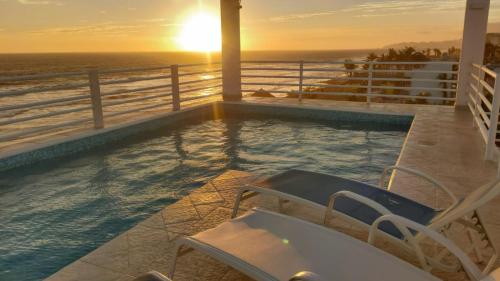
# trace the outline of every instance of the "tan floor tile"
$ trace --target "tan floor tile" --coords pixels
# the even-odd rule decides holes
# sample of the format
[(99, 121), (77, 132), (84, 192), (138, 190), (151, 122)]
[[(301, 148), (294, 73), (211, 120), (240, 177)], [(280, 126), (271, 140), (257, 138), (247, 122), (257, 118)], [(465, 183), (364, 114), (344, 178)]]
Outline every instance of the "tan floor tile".
[(121, 274), (92, 265), (81, 261), (78, 261), (63, 269), (56, 274), (46, 279), (48, 281), (108, 281), (129, 280), (132, 278), (127, 275)]
[(218, 192), (194, 192), (189, 195), (189, 196), (194, 205), (212, 204), (215, 203), (222, 203), (225, 201), (224, 200)]

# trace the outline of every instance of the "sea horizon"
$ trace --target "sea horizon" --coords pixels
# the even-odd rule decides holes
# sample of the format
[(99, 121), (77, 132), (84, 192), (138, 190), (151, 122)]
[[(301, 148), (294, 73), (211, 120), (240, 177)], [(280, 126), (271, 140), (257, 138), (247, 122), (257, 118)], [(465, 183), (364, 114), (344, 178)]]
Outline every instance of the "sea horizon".
[[(83, 70), (89, 68), (106, 69), (144, 67), (151, 67), (176, 64), (211, 63), (220, 62), (220, 52), (216, 53), (183, 52), (96, 52), (52, 53), (8, 53), (0, 54), (0, 76), (14, 76), (60, 72)], [(331, 61), (339, 61), (347, 59), (360, 59), (365, 57), (371, 52), (381, 52), (381, 49), (355, 49), (351, 50), (313, 50), (291, 51), (241, 51), (242, 60), (287, 60), (291, 61), (308, 60)]]

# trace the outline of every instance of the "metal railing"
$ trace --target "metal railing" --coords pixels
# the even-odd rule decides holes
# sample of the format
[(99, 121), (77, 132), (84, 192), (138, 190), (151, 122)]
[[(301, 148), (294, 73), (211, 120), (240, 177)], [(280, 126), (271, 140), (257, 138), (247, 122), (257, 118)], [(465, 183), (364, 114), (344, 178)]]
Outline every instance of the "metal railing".
[(255, 95), (284, 94), (288, 97), (297, 97), (300, 101), (304, 98), (322, 98), (371, 102), (429, 103), (436, 104), (453, 105), (456, 99), (458, 67), (458, 62), (446, 61), (404, 62), (353, 61), (337, 62), (311, 61), (244, 61), (242, 69), (243, 91), (247, 95)]
[[(166, 112), (171, 110), (176, 111), (191, 103), (212, 97), (220, 96), (221, 81), (220, 64), (192, 64), (190, 65), (174, 65), (157, 67), (104, 70), (92, 69), (85, 71), (34, 75), (11, 77), (0, 77), (0, 86), (11, 86), (15, 89), (0, 91), (0, 141), (7, 141), (60, 131), (93, 125), (95, 129), (105, 128), (106, 120), (120, 116), (127, 120), (127, 115), (163, 110)], [(19, 90), (19, 85), (25, 86)]]
[(500, 105), (500, 80), (497, 73), (484, 66), (476, 64), (473, 64), (470, 76), (470, 81), (468, 91), (468, 104), (473, 116), (473, 125), (478, 128), (486, 144), (485, 158), (489, 160), (494, 160), (497, 155), (497, 142), (500, 141), (498, 134), (499, 115)]

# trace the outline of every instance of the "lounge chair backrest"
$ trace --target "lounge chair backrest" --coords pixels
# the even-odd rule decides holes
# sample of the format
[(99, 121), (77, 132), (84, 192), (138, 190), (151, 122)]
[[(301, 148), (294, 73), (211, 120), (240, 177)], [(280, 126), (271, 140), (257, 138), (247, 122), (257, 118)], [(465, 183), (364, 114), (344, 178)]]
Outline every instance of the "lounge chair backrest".
[(432, 228), (439, 228), (445, 226), (458, 219), (462, 218), (467, 215), (474, 211), (483, 206), (496, 197), (500, 194), (500, 179), (497, 179), (478, 188), (472, 192), (462, 200), (454, 207), (435, 218), (433, 222), (429, 226)]
[(487, 276), (484, 278), (480, 280), (482, 281), (500, 281), (500, 267), (492, 272)]

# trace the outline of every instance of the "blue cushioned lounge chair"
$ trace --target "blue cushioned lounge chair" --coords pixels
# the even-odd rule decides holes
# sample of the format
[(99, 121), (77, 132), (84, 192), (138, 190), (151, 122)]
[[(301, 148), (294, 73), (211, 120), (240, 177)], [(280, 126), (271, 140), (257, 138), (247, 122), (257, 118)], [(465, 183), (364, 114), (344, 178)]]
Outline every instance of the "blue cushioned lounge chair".
[[(482, 222), (477, 210), (500, 193), (500, 185), (498, 180), (478, 188), (467, 197), (462, 200), (458, 200), (449, 189), (431, 177), (415, 170), (402, 167), (393, 166), (385, 169), (380, 184), (384, 183), (388, 171), (397, 169), (412, 174), (425, 180), (432, 184), (436, 190), (440, 189), (450, 196), (451, 203), (447, 209), (436, 209), (396, 194), (387, 189), (331, 175), (299, 170), (290, 170), (271, 177), (255, 185), (240, 188), (233, 211), (233, 218), (237, 215), (240, 203), (247, 193), (257, 193), (275, 196), (280, 199), (280, 207), (283, 202), (292, 201), (320, 209), (325, 215), (324, 220), (325, 224), (332, 215), (342, 217), (361, 226), (369, 227), (380, 217), (384, 215), (397, 215), (447, 235), (451, 224), (456, 223), (463, 225), (467, 230), (471, 244), (470, 251), (474, 250), (478, 260), (485, 263), (484, 272), (490, 272), (497, 258), (497, 252)], [(393, 222), (382, 222), (379, 227), (382, 233), (387, 237), (408, 247), (408, 240)], [(431, 257), (427, 256), (428, 262), (433, 266), (442, 270), (453, 271), (458, 270), (458, 264), (447, 264), (443, 262), (445, 253), (441, 252)], [(484, 261), (483, 256), (485, 245), (482, 241), (487, 241), (486, 246), (494, 251), (488, 261)], [(422, 239), (418, 232), (414, 232), (416, 241)], [(332, 211), (324, 212), (326, 208)]]

